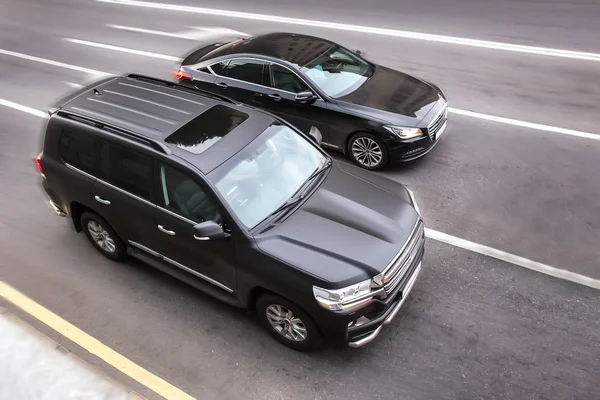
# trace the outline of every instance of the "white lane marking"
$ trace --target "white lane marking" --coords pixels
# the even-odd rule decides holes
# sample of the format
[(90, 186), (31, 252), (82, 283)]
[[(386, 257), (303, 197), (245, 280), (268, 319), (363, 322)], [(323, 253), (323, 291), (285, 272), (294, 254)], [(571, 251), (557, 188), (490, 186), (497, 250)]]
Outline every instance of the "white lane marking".
[(0, 49), (0, 54), (11, 56), (45, 64), (77, 71), (95, 75), (112, 75), (105, 72), (64, 63), (52, 60), (42, 58), (25, 54), (2, 49)]
[(105, 25), (111, 28), (132, 32), (148, 34), (160, 36), (171, 37), (179, 39), (196, 40), (207, 40), (216, 37), (227, 35), (245, 37), (249, 36), (248, 34), (226, 28), (214, 27), (189, 27), (191, 30), (176, 32), (168, 32), (120, 25), (110, 24)]
[(33, 115), (39, 117), (43, 118), (47, 118), (48, 114), (45, 112), (26, 106), (7, 100), (3, 99), (0, 99), (0, 105), (4, 106)]
[[(594, 288), (600, 289), (600, 280), (589, 277), (565, 270), (560, 269), (528, 259), (487, 246), (476, 243), (428, 228), (426, 228), (425, 233), (428, 238), (490, 257), (515, 265), (558, 278)], [(44, 118), (48, 117), (47, 113), (33, 108), (2, 99), (0, 99), (0, 104), (33, 115)]]
[(588, 132), (574, 130), (547, 125), (507, 118), (474, 112), (472, 111), (457, 109), (449, 107), (448, 111), (455, 114), (501, 123), (527, 128), (573, 136), (595, 140), (600, 140), (600, 135)]
[[(448, 107), (448, 112), (473, 118), (481, 119), (527, 128), (556, 133), (588, 139), (595, 140), (600, 140), (600, 134), (575, 130), (553, 126), (496, 116)], [(65, 38), (65, 40), (90, 45), (96, 47), (101, 47), (110, 50), (121, 51), (133, 54), (147, 56), (174, 61), (181, 61), (182, 59), (178, 57), (156, 53), (151, 53), (139, 50), (73, 39)], [(79, 71), (97, 74), (98, 75), (113, 75), (108, 73), (68, 64), (61, 63), (54, 61), (0, 49), (0, 54), (10, 55), (30, 60)]]
[(132, 0), (95, 0), (101, 2), (129, 6), (140, 7), (200, 14), (221, 16), (226, 17), (289, 24), (315, 27), (358, 32), (419, 40), (429, 41), (507, 51), (576, 59), (600, 62), (600, 54), (551, 48), (522, 45), (457, 37), (381, 28), (365, 26), (304, 19), (226, 10), (160, 3)]
[(432, 229), (426, 228), (425, 231), (427, 237), (431, 239), (487, 256), (515, 265), (525, 268), (557, 278), (569, 281), (600, 290), (600, 280), (565, 270), (557, 268), (506, 252), (487, 246), (476, 243), (463, 239), (441, 232)]
[(73, 88), (79, 89), (80, 88), (84, 86), (81, 84), (65, 81), (64, 82), (64, 83)]
[(64, 40), (73, 43), (94, 47), (133, 54), (143, 56), (161, 59), (172, 61), (181, 61), (181, 58), (157, 53), (133, 49), (117, 46), (95, 42), (77, 39), (71, 38), (64, 38)]

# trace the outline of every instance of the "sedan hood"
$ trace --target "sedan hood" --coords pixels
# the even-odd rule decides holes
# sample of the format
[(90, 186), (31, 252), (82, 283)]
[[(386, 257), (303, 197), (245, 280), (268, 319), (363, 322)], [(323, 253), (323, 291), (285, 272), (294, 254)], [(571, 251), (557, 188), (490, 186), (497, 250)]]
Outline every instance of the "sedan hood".
[(425, 82), (404, 73), (382, 66), (376, 66), (375, 72), (366, 82), (353, 92), (338, 99), (338, 105), (343, 108), (363, 113), (393, 124), (412, 126), (417, 126), (440, 98), (440, 94), (437, 89)]
[(400, 184), (351, 165), (334, 162), (326, 179), (312, 196), (298, 209), (280, 224), (255, 238), (259, 248), (271, 256), (328, 282), (334, 286), (341, 287), (371, 278), (381, 272), (400, 250), (408, 238), (419, 217), (411, 202), (406, 189)]

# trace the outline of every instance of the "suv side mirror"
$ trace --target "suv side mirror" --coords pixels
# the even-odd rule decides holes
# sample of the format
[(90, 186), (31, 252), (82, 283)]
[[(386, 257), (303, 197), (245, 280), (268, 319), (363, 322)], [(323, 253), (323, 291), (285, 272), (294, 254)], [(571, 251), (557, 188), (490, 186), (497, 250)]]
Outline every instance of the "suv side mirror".
[(315, 97), (314, 93), (310, 91), (302, 91), (304, 92), (300, 92), (295, 95), (295, 101), (300, 102), (305, 102), (311, 100), (313, 100)]
[(309, 134), (314, 141), (320, 146), (322, 141), (322, 135), (320, 131), (314, 126), (312, 126), (309, 132)]
[(209, 220), (198, 224), (193, 227), (193, 231), (194, 239), (199, 240), (208, 240), (223, 239), (231, 236), (223, 230), (221, 226), (213, 221)]

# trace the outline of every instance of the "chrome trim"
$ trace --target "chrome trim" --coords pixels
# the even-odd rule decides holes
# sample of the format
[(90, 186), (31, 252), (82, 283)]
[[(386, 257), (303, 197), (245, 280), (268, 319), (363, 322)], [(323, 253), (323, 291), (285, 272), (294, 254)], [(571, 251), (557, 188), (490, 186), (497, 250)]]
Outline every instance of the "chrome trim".
[(217, 281), (204, 275), (177, 262), (167, 257), (163, 256), (163, 260), (187, 272), (211, 283), (232, 294), (233, 290)]
[(68, 168), (85, 176), (92, 179), (97, 179), (96, 177), (88, 173), (77, 168), (73, 166), (68, 163), (64, 162), (64, 163)]
[(423, 235), (424, 231), (424, 227), (422, 224), (417, 234), (413, 239), (410, 245), (410, 249), (403, 255), (404, 259), (401, 258), (397, 264), (399, 266), (398, 269), (391, 273), (390, 280), (384, 284), (386, 294), (390, 294), (405, 276), (406, 272), (413, 264), (421, 246), (424, 242)]
[(268, 65), (271, 64), (275, 64), (287, 69), (295, 75), (299, 77), (314, 93), (318, 98), (315, 100), (319, 100), (323, 101), (322, 97), (316, 91), (310, 84), (297, 73), (286, 66), (280, 63), (269, 60), (262, 59), (254, 57), (249, 57), (239, 56), (215, 62), (211, 64), (207, 65), (207, 69), (214, 75), (225, 79), (229, 79), (247, 84), (253, 85), (265, 88), (271, 90), (281, 91), (282, 92), (291, 94), (295, 96), (298, 93), (291, 92), (284, 90), (250, 82), (244, 81), (229, 77), (223, 76), (217, 74), (213, 71), (212, 66), (223, 62), (229, 62), (233, 60), (253, 60), (260, 61)]
[(52, 209), (58, 216), (62, 217), (66, 217), (68, 215), (63, 211), (50, 199), (48, 199), (49, 204)]
[(419, 215), (421, 215), (421, 213), (415, 197), (414, 193), (411, 189), (407, 188), (406, 189), (413, 204), (413, 206)]
[(421, 271), (421, 262), (420, 262), (409, 281), (408, 280), (407, 285), (402, 294), (402, 298), (385, 320), (384, 319), (383, 325), (389, 324), (395, 317), (402, 306), (405, 302), (413, 288), (416, 281)]
[(176, 213), (157, 205), (156, 206), (157, 208), (171, 215), (180, 219), (193, 225), (194, 225), (198, 224), (196, 222), (191, 220)]
[(337, 148), (336, 149), (340, 147), (332, 144), (331, 144), (323, 142), (321, 142), (321, 145), (324, 146), (333, 148)]
[(384, 270), (379, 274), (383, 276), (387, 274), (391, 268), (395, 265), (396, 261), (401, 257), (405, 249), (411, 240), (414, 236), (417, 229), (422, 222), (421, 218), (418, 218), (409, 236), (404, 244), (400, 250)]
[(194, 239), (196, 240), (203, 241), (210, 240), (210, 238), (208, 237), (199, 237), (195, 235), (193, 235)]
[(133, 246), (145, 251), (150, 254), (156, 257), (162, 258), (162, 255), (154, 251), (149, 248), (138, 243), (130, 240), (128, 240), (128, 243)]
[(447, 120), (446, 120), (443, 125), (436, 133), (436, 143), (439, 140), (446, 129), (448, 122)]
[(165, 261), (181, 269), (214, 285), (230, 293), (233, 293), (233, 290), (217, 281), (202, 274), (181, 264), (176, 261), (164, 256), (161, 254), (147, 247), (135, 242), (128, 240), (129, 244), (146, 252), (156, 257), (161, 258)]
[(442, 109), (438, 112), (428, 125), (427, 128), (428, 129), (437, 121), (441, 114), (445, 113), (446, 112), (448, 107), (448, 103), (446, 102)]
[(93, 197), (95, 198), (94, 199), (102, 204), (106, 205), (110, 205), (112, 203), (108, 200), (104, 199), (101, 197), (97, 195)]
[(383, 327), (383, 325), (380, 325), (380, 326), (368, 335), (363, 337), (360, 339), (356, 341), (348, 343), (349, 347), (353, 348), (357, 348), (369, 343), (375, 339), (378, 335)]
[(175, 234), (175, 232), (171, 230), (166, 229), (164, 226), (160, 225), (158, 225), (158, 229), (162, 232), (169, 235), (174, 236)]
[(348, 346), (352, 348), (357, 348), (362, 346), (373, 341), (377, 337), (384, 325), (387, 325), (392, 322), (392, 321), (398, 313), (401, 308), (404, 304), (413, 288), (416, 281), (421, 271), (421, 263), (419, 263), (402, 294), (402, 298), (387, 317), (379, 327), (369, 334), (356, 341), (350, 342), (349, 341)]

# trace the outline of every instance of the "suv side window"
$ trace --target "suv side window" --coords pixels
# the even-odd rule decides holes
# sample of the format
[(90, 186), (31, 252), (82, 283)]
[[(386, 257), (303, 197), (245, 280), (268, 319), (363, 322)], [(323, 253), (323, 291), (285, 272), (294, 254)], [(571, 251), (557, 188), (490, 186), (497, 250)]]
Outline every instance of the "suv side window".
[(270, 68), (271, 74), (272, 87), (278, 89), (294, 93), (298, 93), (303, 91), (307, 91), (311, 90), (307, 84), (296, 74), (292, 71), (284, 67), (277, 64), (271, 64)]
[(229, 62), (225, 71), (225, 76), (230, 78), (261, 85), (264, 85), (263, 72), (266, 63), (258, 60), (248, 59), (234, 59)]
[(159, 203), (162, 207), (197, 223), (211, 220), (217, 223), (221, 223), (221, 216), (217, 208), (201, 187), (192, 178), (178, 170), (162, 163), (159, 167), (160, 175), (160, 196)]
[[(101, 147), (103, 171), (102, 179), (124, 190), (147, 200), (151, 198), (153, 171), (153, 159), (149, 156), (123, 146), (111, 142)], [(108, 163), (106, 159), (107, 155), (109, 158)]]
[(74, 167), (90, 174), (96, 176), (98, 171), (98, 153), (97, 151), (98, 141), (92, 137), (84, 134), (84, 132), (76, 132), (64, 130), (60, 139), (59, 154), (63, 161)]

